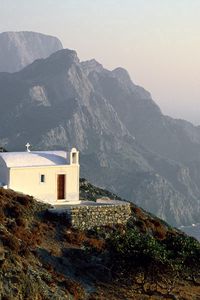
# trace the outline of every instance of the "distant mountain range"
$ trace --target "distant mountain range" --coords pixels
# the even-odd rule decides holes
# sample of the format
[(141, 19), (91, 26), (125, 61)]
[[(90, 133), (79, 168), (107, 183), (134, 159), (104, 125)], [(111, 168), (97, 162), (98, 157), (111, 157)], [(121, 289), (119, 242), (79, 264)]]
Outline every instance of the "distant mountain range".
[[(80, 62), (75, 51), (62, 49), (43, 59), (38, 59), (17, 73), (0, 73), (0, 145), (9, 150), (23, 150), (27, 140), (33, 145), (33, 149), (63, 149), (75, 146), (81, 151), (81, 174), (95, 184), (112, 191), (152, 212), (174, 225), (190, 224), (199, 221), (200, 187), (200, 127), (195, 127), (191, 123), (181, 120), (176, 120), (163, 115), (147, 91), (132, 82), (127, 71), (122, 68), (118, 68), (112, 71), (107, 70), (95, 60)], [(32, 39), (28, 37), (30, 33), (22, 33), (32, 52), (31, 57), (37, 56)], [(53, 38), (46, 36), (41, 43), (41, 48), (46, 49)], [(13, 70), (18, 68), (13, 62)], [(61, 47), (61, 43), (58, 42), (57, 47)], [(0, 71), (3, 68), (0, 61)], [(9, 60), (9, 51), (6, 58)]]

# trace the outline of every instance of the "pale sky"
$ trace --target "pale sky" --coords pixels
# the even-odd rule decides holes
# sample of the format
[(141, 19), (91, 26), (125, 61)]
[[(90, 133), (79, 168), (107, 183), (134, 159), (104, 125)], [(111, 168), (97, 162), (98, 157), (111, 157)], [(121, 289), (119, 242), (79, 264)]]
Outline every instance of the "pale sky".
[(200, 0), (31, 0), (0, 0), (0, 32), (7, 31), (35, 31), (57, 36), (62, 42), (65, 48), (75, 49), (81, 60), (95, 58), (107, 68), (112, 69), (119, 66), (125, 67), (129, 72), (134, 82), (150, 91), (154, 100), (161, 108), (163, 113), (174, 117), (187, 119), (200, 126)]

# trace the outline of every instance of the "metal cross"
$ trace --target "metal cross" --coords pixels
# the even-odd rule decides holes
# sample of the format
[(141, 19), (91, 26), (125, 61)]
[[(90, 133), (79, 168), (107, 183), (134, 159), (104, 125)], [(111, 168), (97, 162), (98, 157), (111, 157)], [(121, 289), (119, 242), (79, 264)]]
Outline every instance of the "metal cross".
[(31, 152), (29, 148), (31, 145), (28, 143), (25, 145), (27, 149), (27, 152)]

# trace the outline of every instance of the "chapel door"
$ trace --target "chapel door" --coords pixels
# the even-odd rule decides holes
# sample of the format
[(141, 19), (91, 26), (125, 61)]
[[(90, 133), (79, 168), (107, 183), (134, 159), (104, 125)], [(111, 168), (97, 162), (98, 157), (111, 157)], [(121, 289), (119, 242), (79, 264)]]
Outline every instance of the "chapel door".
[(57, 198), (58, 200), (65, 199), (65, 181), (66, 183), (65, 178), (66, 176), (64, 174), (61, 174), (57, 175)]

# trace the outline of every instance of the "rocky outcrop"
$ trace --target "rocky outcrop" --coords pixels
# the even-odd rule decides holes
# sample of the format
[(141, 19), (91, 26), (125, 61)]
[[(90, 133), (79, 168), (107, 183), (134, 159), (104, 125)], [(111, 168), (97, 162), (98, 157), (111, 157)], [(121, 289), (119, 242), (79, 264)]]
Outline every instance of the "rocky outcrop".
[(34, 32), (5, 32), (0, 34), (0, 72), (16, 72), (20, 70), (37, 59), (43, 58), (47, 57), (53, 53), (63, 48), (61, 43), (58, 38)]

